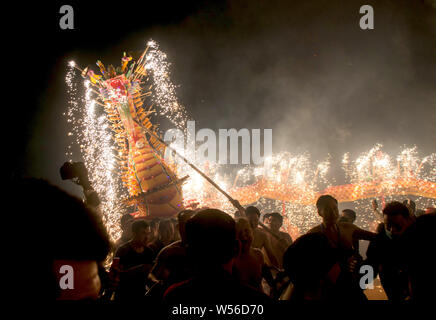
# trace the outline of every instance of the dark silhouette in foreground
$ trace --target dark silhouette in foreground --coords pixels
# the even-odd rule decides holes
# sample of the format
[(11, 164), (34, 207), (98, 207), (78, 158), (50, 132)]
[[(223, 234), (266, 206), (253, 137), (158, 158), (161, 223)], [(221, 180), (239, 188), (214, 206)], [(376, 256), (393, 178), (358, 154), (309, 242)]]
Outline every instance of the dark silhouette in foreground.
[(235, 221), (231, 216), (219, 210), (213, 209), (206, 209), (196, 214), (193, 218), (189, 219), (186, 225), (186, 234), (188, 255), (192, 261), (195, 268), (195, 276), (190, 279), (172, 286), (167, 290), (164, 296), (164, 302), (171, 305), (187, 302), (198, 303), (210, 303), (244, 301), (254, 303), (266, 302), (270, 299), (262, 293), (242, 284), (231, 275), (234, 260), (239, 251), (239, 246), (236, 237)]

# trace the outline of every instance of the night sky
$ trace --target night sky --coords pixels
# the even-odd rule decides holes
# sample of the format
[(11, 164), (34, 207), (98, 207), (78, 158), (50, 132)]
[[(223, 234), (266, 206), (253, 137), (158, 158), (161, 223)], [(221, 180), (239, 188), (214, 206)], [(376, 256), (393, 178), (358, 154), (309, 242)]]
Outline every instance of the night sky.
[[(19, 20), (4, 30), (8, 35), (4, 42), (11, 46), (7, 53), (15, 62), (3, 59), (6, 68), (11, 68), (14, 103), (4, 102), (3, 107), (6, 111), (5, 126), (11, 124), (4, 135), (7, 152), (3, 153), (9, 170), (16, 175), (41, 177), (75, 193), (80, 190), (59, 178), (59, 167), (66, 161), (67, 133), (69, 129), (62, 113), (67, 110), (67, 96), (65, 80), (68, 60), (74, 60), (81, 66), (91, 65), (96, 72), (95, 60), (118, 66), (123, 51), (142, 51), (150, 37), (158, 42), (172, 64), (172, 80), (178, 86), (179, 99), (200, 128), (248, 128), (273, 129), (273, 152), (286, 150), (292, 153), (309, 152), (314, 160), (321, 160), (329, 153), (332, 157), (332, 172), (339, 174), (341, 157), (348, 150), (353, 158), (378, 142), (384, 144), (387, 152), (394, 155), (404, 146), (417, 145), (422, 156), (436, 151), (436, 1), (389, 0), (369, 1), (342, 0), (268, 1), (160, 1), (85, 2), (81, 1), (38, 3), (4, 11), (20, 16)], [(60, 30), (59, 25), (59, 8), (64, 4), (73, 5), (75, 16), (75, 30)], [(359, 7), (365, 4), (373, 5), (375, 13), (375, 30), (359, 29)]]

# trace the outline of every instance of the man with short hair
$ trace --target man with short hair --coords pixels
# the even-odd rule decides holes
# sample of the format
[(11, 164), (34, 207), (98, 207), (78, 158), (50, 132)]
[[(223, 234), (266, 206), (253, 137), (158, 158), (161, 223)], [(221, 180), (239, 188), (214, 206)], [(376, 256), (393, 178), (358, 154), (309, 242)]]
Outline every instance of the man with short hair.
[(283, 216), (277, 212), (273, 212), (266, 215), (266, 224), (276, 236), (269, 234), (267, 235), (270, 239), (273, 251), (278, 261), (278, 267), (282, 269), (283, 259), (283, 255), (287, 248), (292, 244), (292, 240), (291, 236), (287, 233), (280, 230), (280, 229), (283, 224)]
[(396, 201), (393, 201), (386, 205), (386, 206), (383, 210), (384, 224), (386, 229), (394, 238), (399, 236), (415, 221), (415, 217), (413, 212), (411, 212), (410, 208), (406, 205)]
[(319, 214), (322, 218), (323, 222), (319, 225), (311, 229), (308, 233), (320, 232), (325, 234), (329, 240), (333, 248), (340, 248), (348, 250), (353, 249), (353, 243), (355, 239), (360, 240), (370, 240), (375, 237), (375, 233), (364, 230), (351, 223), (342, 221), (338, 221), (339, 217), (338, 203), (336, 199), (330, 195), (322, 195), (317, 199), (316, 206)]
[(414, 223), (414, 218), (411, 214), (408, 207), (404, 204), (397, 201), (394, 201), (387, 204), (383, 211), (384, 227), (384, 231), (377, 234), (376, 238), (369, 244), (366, 254), (367, 258), (365, 264), (372, 265), (374, 272), (374, 276), (380, 275), (380, 280), (384, 290), (389, 300), (401, 301), (409, 296), (407, 273), (406, 275), (404, 262), (400, 237), (405, 230)]
[(146, 246), (147, 239), (151, 231), (148, 223), (144, 220), (138, 220), (133, 222), (132, 227), (132, 239), (117, 250), (114, 257), (119, 257), (120, 275), (120, 281), (116, 290), (115, 298), (118, 300), (140, 299), (144, 297), (146, 292), (146, 281), (153, 262), (153, 252), (150, 248)]
[(248, 285), (260, 291), (263, 290), (261, 285), (262, 281), (262, 272), (264, 265), (264, 257), (262, 251), (251, 246), (253, 239), (253, 232), (247, 219), (245, 218), (238, 218), (236, 222), (236, 236), (242, 246), (238, 256), (236, 257), (233, 269), (235, 276), (239, 279), (241, 283)]
[(277, 258), (274, 253), (272, 247), (270, 238), (267, 236), (266, 232), (259, 228), (259, 223), (260, 213), (259, 209), (253, 206), (250, 206), (245, 209), (245, 214), (248, 220), (253, 231), (253, 241), (252, 246), (255, 248), (261, 249), (263, 248), (272, 265), (279, 268), (279, 263)]
[[(434, 230), (436, 229), (436, 215), (431, 213), (422, 215), (416, 218), (412, 213), (409, 207), (401, 203), (395, 201), (388, 204), (383, 211), (386, 229), (391, 236), (396, 250), (391, 250), (389, 253), (394, 255), (395, 268), (387, 268), (386, 263), (382, 266), (383, 260), (380, 264), (382, 267), (380, 273), (382, 279), (382, 271), (389, 280), (388, 286), (386, 290), (390, 299), (402, 300), (410, 297), (412, 300), (424, 300), (433, 301), (436, 297), (435, 289), (436, 284), (434, 251), (436, 251), (436, 238)], [(388, 254), (387, 250), (379, 253), (378, 257), (386, 258), (382, 254)]]
[(331, 246), (336, 251), (338, 261), (341, 267), (341, 274), (338, 280), (339, 291), (342, 295), (344, 299), (351, 300), (367, 300), (359, 285), (357, 269), (360, 258), (356, 253), (353, 243), (356, 240), (370, 240), (374, 238), (376, 234), (362, 229), (348, 222), (338, 222), (339, 214), (338, 201), (330, 195), (322, 195), (317, 199), (316, 206), (319, 214), (322, 218), (323, 222), (319, 225), (311, 229), (308, 233), (321, 233), (326, 236)]

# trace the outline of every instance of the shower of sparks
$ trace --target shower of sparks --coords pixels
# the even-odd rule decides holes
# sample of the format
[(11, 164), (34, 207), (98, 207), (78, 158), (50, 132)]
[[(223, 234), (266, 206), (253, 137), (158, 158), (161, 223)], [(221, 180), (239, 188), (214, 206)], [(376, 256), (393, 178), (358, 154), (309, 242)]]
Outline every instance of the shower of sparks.
[(84, 116), (85, 126), (83, 134), (84, 142), (81, 146), (81, 151), (84, 156), (85, 165), (92, 173), (90, 179), (101, 201), (100, 209), (104, 214), (104, 221), (112, 239), (117, 239), (120, 235), (119, 219), (121, 215), (122, 208), (120, 205), (119, 200), (123, 195), (117, 172), (118, 167), (116, 157), (116, 150), (112, 140), (112, 133), (106, 115), (102, 109), (96, 107), (96, 102), (94, 99), (89, 80), (85, 80), (86, 93), (85, 112)]
[(118, 200), (126, 193), (120, 185), (119, 177), (117, 173), (118, 167), (115, 155), (115, 151), (112, 139), (112, 135), (107, 118), (102, 109), (97, 107), (94, 98), (94, 94), (91, 89), (90, 83), (87, 79), (84, 83), (85, 98), (78, 101), (77, 98), (78, 91), (76, 82), (74, 80), (75, 74), (74, 63), (70, 62), (70, 69), (67, 74), (66, 81), (70, 97), (69, 106), (66, 116), (72, 128), (68, 135), (73, 137), (73, 139), (68, 147), (67, 155), (70, 161), (73, 161), (72, 143), (80, 147), (80, 153), (88, 170), (90, 180), (93, 187), (99, 196), (101, 203), (97, 209), (102, 216), (105, 225), (113, 242), (121, 236), (121, 230), (119, 224), (119, 219), (123, 212), (123, 208)]
[[(413, 198), (416, 204), (417, 209), (423, 209), (436, 205), (436, 201), (422, 196), (411, 196), (400, 190), (410, 185), (420, 193), (424, 188), (423, 183), (433, 183), (433, 190), (436, 190), (436, 153), (420, 158), (417, 147), (404, 147), (395, 158), (383, 152), (381, 144), (377, 144), (367, 152), (363, 153), (353, 161), (350, 161), (350, 157), (347, 152), (344, 156), (342, 162), (346, 175), (352, 185), (358, 186), (362, 186), (366, 183), (373, 183), (381, 187), (383, 194), (377, 199), (381, 210), (382, 205), (391, 201), (396, 200), (401, 202), (407, 198)], [(376, 217), (372, 211), (371, 202), (367, 199), (358, 199), (352, 204), (358, 213), (357, 223), (362, 227), (367, 228), (373, 228), (375, 220), (380, 221), (382, 217)]]
[[(293, 155), (287, 152), (282, 152), (267, 158), (262, 166), (247, 166), (237, 171), (235, 175), (217, 174), (226, 171), (226, 166), (215, 164), (207, 164), (195, 163), (195, 157), (189, 154), (184, 155), (218, 183), (221, 187), (232, 195), (232, 191), (239, 190), (239, 201), (250, 192), (265, 196), (258, 196), (256, 201), (250, 203), (260, 208), (262, 213), (278, 212), (284, 215), (284, 229), (292, 234), (297, 235), (307, 231), (321, 221), (313, 202), (317, 197), (330, 187), (340, 189), (344, 192), (365, 187), (367, 183), (373, 183), (383, 189), (383, 201), (402, 200), (411, 195), (401, 194), (402, 183), (410, 183), (420, 189), (419, 181), (428, 182), (436, 182), (435, 168), (436, 154), (432, 154), (421, 159), (418, 155), (417, 148), (404, 148), (396, 158), (398, 163), (393, 162), (395, 158), (383, 152), (381, 144), (377, 144), (370, 150), (360, 155), (355, 160), (351, 160), (349, 152), (345, 154), (342, 161), (348, 184), (341, 186), (334, 186), (335, 179), (328, 177), (330, 166), (330, 157), (316, 164), (311, 162), (308, 153)], [(180, 174), (188, 172), (191, 178), (183, 185), (186, 205), (194, 199), (202, 206), (219, 208), (230, 213), (234, 211), (228, 200), (210, 185), (199, 175), (188, 166), (179, 166)], [(356, 210), (358, 214), (357, 224), (362, 227), (374, 230), (375, 222), (380, 221), (380, 217), (375, 215), (371, 209), (371, 197), (341, 204), (342, 209), (348, 208)], [(419, 196), (414, 198), (418, 208), (424, 209), (428, 206), (435, 206), (435, 200)], [(294, 190), (292, 197), (297, 201), (283, 201), (278, 198), (287, 195), (288, 190)], [(183, 154), (183, 148), (178, 151)], [(258, 185), (262, 180), (264, 184)], [(379, 203), (384, 202), (379, 199)]]
[[(68, 137), (73, 136), (78, 137), (80, 132), (79, 133), (77, 122), (81, 121), (77, 117), (76, 119), (76, 115), (80, 114), (79, 104), (77, 100), (77, 84), (74, 80), (75, 74), (75, 70), (74, 68), (75, 64), (72, 60), (69, 64), (69, 68), (65, 80), (67, 87), (67, 92), (70, 99), (68, 105), (67, 112), (62, 114), (67, 118), (67, 122), (71, 123), (70, 127), (72, 131), (68, 132)], [(72, 148), (73, 148), (72, 144), (74, 140), (70, 140), (67, 149), (66, 155), (70, 160), (73, 155)]]
[(357, 184), (372, 181), (388, 182), (397, 179), (417, 179), (429, 181), (436, 181), (435, 166), (436, 162), (436, 154), (434, 153), (420, 159), (416, 146), (409, 148), (403, 148), (399, 154), (394, 159), (390, 156), (382, 151), (383, 145), (377, 144), (367, 152), (363, 153), (354, 161), (350, 164), (349, 154), (345, 154), (343, 158), (343, 165), (346, 175), (350, 179), (350, 183), (355, 183)]
[[(284, 215), (284, 228), (294, 237), (307, 231), (321, 221), (314, 205), (317, 196), (335, 184), (335, 177), (328, 178), (331, 157), (313, 164), (308, 153), (294, 155), (287, 152), (282, 152), (267, 158), (261, 166), (245, 166), (234, 175), (229, 174), (226, 166), (215, 163), (199, 163), (195, 154), (184, 154), (183, 146), (172, 144), (175, 149), (210, 177), (221, 187), (242, 202), (244, 196), (254, 200), (248, 203), (259, 207), (263, 213), (278, 212)], [(128, 195), (120, 180), (120, 170), (117, 159), (113, 133), (104, 110), (100, 105), (89, 81), (85, 81), (85, 87), (81, 90), (77, 87), (75, 62), (71, 60), (66, 77), (67, 90), (70, 97), (66, 118), (72, 129), (68, 134), (72, 139), (67, 151), (68, 158), (73, 161), (73, 145), (80, 146), (81, 155), (88, 169), (91, 181), (101, 200), (100, 211), (113, 241), (120, 237), (119, 219), (125, 209), (119, 202)], [(342, 158), (342, 165), (348, 185), (336, 187), (360, 188), (370, 183), (382, 186), (384, 202), (403, 197), (393, 195), (398, 194), (398, 181), (412, 181), (436, 182), (436, 153), (419, 159), (417, 147), (404, 148), (397, 157), (392, 157), (382, 151), (382, 145), (378, 144), (352, 161), (348, 152)], [(160, 50), (156, 42), (152, 41), (147, 42), (148, 48), (146, 54), (140, 62), (144, 65), (151, 80), (152, 100), (158, 116), (164, 117), (185, 133), (185, 142), (189, 139), (186, 125), (188, 118), (186, 110), (177, 100), (176, 87), (170, 80), (170, 64), (165, 53)], [(182, 185), (185, 207), (217, 207), (231, 214), (235, 210), (227, 199), (187, 164), (178, 162), (175, 168), (178, 177), (189, 175), (189, 179)], [(380, 217), (375, 217), (370, 209), (370, 199), (357, 199), (350, 207), (358, 212), (358, 225), (367, 228)], [(418, 196), (416, 200), (417, 207), (434, 206), (436, 201)]]
[(179, 102), (177, 97), (176, 90), (177, 86), (172, 83), (170, 76), (170, 69), (171, 63), (168, 62), (166, 54), (160, 50), (158, 45), (155, 41), (151, 40), (147, 42), (148, 50), (145, 59), (145, 68), (151, 72), (154, 90), (152, 98), (154, 104), (158, 110), (159, 115), (164, 116), (170, 120), (177, 128), (185, 130), (186, 126), (186, 122), (188, 118), (186, 110)]
[[(70, 98), (67, 111), (65, 115), (71, 128), (68, 136), (72, 138), (68, 146), (66, 156), (73, 162), (74, 146), (79, 146), (81, 156), (88, 170), (90, 180), (102, 203), (98, 209), (101, 213), (112, 240), (117, 240), (121, 234), (119, 223), (120, 216), (124, 213), (126, 208), (120, 203), (120, 199), (127, 198), (127, 190), (122, 185), (119, 173), (120, 169), (117, 160), (113, 133), (110, 128), (110, 124), (104, 110), (97, 101), (98, 97), (89, 80), (85, 81), (84, 94), (78, 95), (83, 92), (77, 88), (76, 69), (80, 70), (74, 61), (68, 62), (69, 69), (66, 76), (67, 91)], [(158, 115), (169, 119), (177, 128), (181, 129), (187, 134), (186, 129), (187, 114), (185, 109), (178, 101), (176, 93), (176, 87), (170, 80), (170, 64), (165, 53), (160, 50), (158, 44), (151, 39), (147, 44), (146, 55), (137, 63), (144, 65), (151, 79), (151, 84), (149, 88), (153, 90), (152, 101)], [(196, 173), (190, 172), (193, 178), (191, 184), (195, 184)], [(79, 96), (86, 97), (81, 99), (76, 98)], [(81, 158), (77, 154), (75, 158)], [(113, 91), (108, 94), (115, 94)]]
[[(314, 198), (317, 190), (330, 185), (327, 176), (330, 165), (330, 158), (316, 164), (312, 163), (308, 154), (294, 155), (287, 152), (282, 152), (265, 159), (264, 164), (259, 166), (247, 166), (237, 171), (236, 175), (229, 175), (227, 166), (214, 163), (206, 163), (196, 162), (197, 157), (193, 154), (184, 154), (184, 149), (174, 143), (170, 146), (186, 158), (215, 181), (222, 189), (226, 190), (232, 195), (233, 191), (248, 188), (248, 192), (258, 192), (255, 187), (256, 182), (263, 181), (266, 186), (266, 191), (271, 197), (258, 197), (252, 204), (258, 206), (263, 213), (272, 212), (278, 212), (284, 215), (284, 228), (295, 235), (297, 230), (304, 232), (320, 221), (313, 204), (303, 204), (273, 200), (277, 197), (283, 196), (292, 187), (295, 191), (294, 197), (307, 202)], [(184, 183), (183, 190), (185, 206), (196, 204), (200, 207), (207, 207), (218, 208), (231, 214), (236, 210), (224, 195), (218, 191), (188, 165), (180, 164), (177, 171), (179, 176), (188, 174), (190, 178)], [(274, 184), (273, 188), (267, 187)]]
[[(317, 191), (322, 189), (330, 184), (327, 176), (330, 165), (330, 157), (316, 164), (311, 161), (308, 153), (294, 155), (287, 152), (282, 152), (265, 159), (263, 166), (249, 166), (240, 171), (238, 179), (236, 183), (240, 187), (254, 184), (257, 181), (264, 181), (265, 185), (275, 186), (271, 189), (265, 188), (270, 194), (280, 196), (285, 195), (290, 190), (294, 190), (294, 198), (300, 200), (305, 200), (314, 198)], [(301, 204), (296, 201), (282, 201), (272, 197), (268, 198), (261, 198), (253, 204), (259, 207), (263, 213), (274, 212), (278, 212), (284, 215), (284, 224), (283, 228), (295, 237), (300, 232), (306, 232), (312, 227), (320, 221), (315, 208), (314, 204)]]

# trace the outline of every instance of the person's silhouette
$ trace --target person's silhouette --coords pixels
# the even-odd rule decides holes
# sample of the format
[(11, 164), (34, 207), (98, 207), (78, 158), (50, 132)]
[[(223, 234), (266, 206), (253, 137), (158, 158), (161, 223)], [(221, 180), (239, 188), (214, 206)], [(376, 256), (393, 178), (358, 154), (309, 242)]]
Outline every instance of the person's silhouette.
[(173, 285), (165, 292), (164, 301), (169, 304), (177, 304), (182, 302), (211, 303), (227, 301), (228, 302), (242, 301), (253, 302), (259, 302), (268, 300), (268, 297), (262, 293), (239, 283), (231, 274), (234, 260), (239, 251), (239, 244), (236, 238), (236, 230), (234, 218), (219, 210), (213, 209), (206, 209), (198, 213), (186, 223), (187, 253), (195, 268), (195, 276), (189, 280)]

